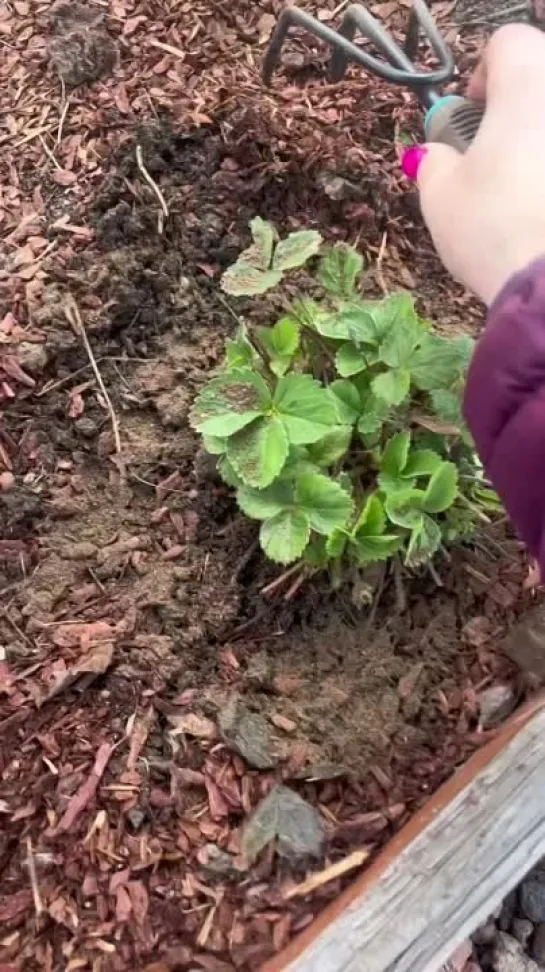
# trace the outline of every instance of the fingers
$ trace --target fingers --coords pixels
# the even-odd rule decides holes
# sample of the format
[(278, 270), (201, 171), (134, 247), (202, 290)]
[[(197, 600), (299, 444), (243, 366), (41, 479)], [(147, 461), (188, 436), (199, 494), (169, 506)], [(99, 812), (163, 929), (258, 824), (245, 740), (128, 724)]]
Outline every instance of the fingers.
[(444, 196), (445, 191), (449, 193), (449, 186), (455, 176), (462, 157), (456, 150), (449, 146), (441, 143), (430, 143), (420, 148), (421, 154), (416, 174), (416, 180), (422, 198), (426, 197), (429, 201), (435, 194)]
[(496, 31), (492, 36), (477, 67), (470, 80), (467, 89), (467, 96), (478, 102), (503, 99), (507, 93), (516, 95), (519, 90), (521, 94), (528, 94), (528, 73), (537, 73), (545, 79), (545, 35), (536, 28), (527, 24), (507, 24)]
[(437, 244), (437, 231), (441, 235), (449, 230), (447, 214), (457, 194), (457, 185), (459, 168), (463, 158), (456, 150), (449, 146), (439, 143), (431, 143), (422, 147), (422, 152), (416, 174), (416, 180), (420, 195), (420, 203), (423, 216)]

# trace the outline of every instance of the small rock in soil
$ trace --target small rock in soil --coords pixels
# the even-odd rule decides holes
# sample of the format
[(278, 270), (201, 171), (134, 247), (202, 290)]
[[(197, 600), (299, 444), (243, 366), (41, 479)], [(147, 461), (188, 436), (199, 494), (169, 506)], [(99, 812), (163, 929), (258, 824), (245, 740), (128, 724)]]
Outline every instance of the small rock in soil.
[(545, 605), (541, 604), (526, 611), (521, 620), (517, 621), (510, 633), (501, 644), (501, 651), (514, 661), (519, 667), (540, 677), (545, 678)]
[(81, 541), (68, 544), (62, 549), (62, 556), (67, 560), (79, 561), (96, 558), (97, 550), (96, 545), (89, 541)]
[(541, 880), (538, 875), (532, 875), (523, 882), (520, 889), (520, 906), (523, 913), (530, 921), (537, 924), (545, 922), (545, 880)]
[(512, 890), (505, 898), (498, 917), (498, 925), (501, 931), (507, 931), (510, 929), (515, 913), (517, 905), (517, 894), (516, 890)]
[(239, 869), (235, 865), (233, 856), (229, 853), (222, 850), (213, 843), (206, 843), (199, 851), (197, 855), (198, 860), (201, 865), (203, 870), (209, 877), (232, 878), (240, 878), (241, 874)]
[(282, 785), (277, 785), (259, 805), (245, 827), (242, 836), (242, 852), (251, 863), (271, 841), (276, 840), (277, 851), (281, 856), (295, 859), (309, 857), (315, 858), (320, 856), (325, 838), (325, 828), (321, 817), (317, 810), (301, 798), (296, 792)]
[(494, 727), (504, 720), (515, 708), (517, 699), (512, 687), (507, 685), (495, 685), (479, 693), (478, 700), (480, 715), (479, 721), (482, 728), (487, 729)]
[(540, 968), (534, 960), (524, 952), (523, 948), (517, 940), (504, 932), (500, 932), (493, 957), (493, 966), (494, 972), (540, 972)]
[(131, 827), (135, 832), (139, 830), (143, 824), (145, 820), (145, 813), (137, 808), (133, 808), (127, 812), (127, 819)]
[(83, 437), (91, 439), (98, 433), (98, 425), (91, 417), (83, 416), (75, 421), (74, 425), (77, 430)]
[(35, 374), (40, 374), (46, 367), (48, 363), (48, 355), (45, 347), (42, 343), (28, 342), (22, 342), (18, 345), (17, 354), (19, 362), (23, 370)]
[(249, 711), (236, 696), (233, 696), (219, 714), (218, 723), (225, 742), (241, 756), (251, 767), (259, 769), (271, 769), (277, 765), (278, 759), (273, 750), (273, 741), (266, 721), (260, 716)]
[(531, 953), (533, 957), (540, 965), (545, 967), (545, 923), (542, 923), (537, 926), (531, 949)]
[(526, 947), (534, 931), (534, 926), (530, 919), (515, 917), (512, 923), (511, 931), (513, 935), (522, 946)]
[(491, 918), (484, 924), (478, 928), (472, 936), (472, 940), (476, 946), (487, 946), (493, 944), (498, 934), (498, 929), (493, 919)]

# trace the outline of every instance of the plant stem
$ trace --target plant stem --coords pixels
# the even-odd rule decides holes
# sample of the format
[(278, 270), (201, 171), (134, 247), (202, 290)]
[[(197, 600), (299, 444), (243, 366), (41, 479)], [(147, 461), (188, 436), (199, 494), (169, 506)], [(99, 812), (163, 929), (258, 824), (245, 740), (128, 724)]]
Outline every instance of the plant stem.
[(261, 589), (260, 593), (265, 596), (275, 592), (282, 584), (300, 570), (302, 566), (301, 562), (299, 561), (279, 576), (273, 581)]

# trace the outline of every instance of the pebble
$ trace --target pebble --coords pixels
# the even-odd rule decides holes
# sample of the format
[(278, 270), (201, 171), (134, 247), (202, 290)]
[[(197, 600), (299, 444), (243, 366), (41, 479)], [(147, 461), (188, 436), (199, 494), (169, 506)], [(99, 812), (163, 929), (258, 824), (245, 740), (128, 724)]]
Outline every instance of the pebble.
[(65, 545), (62, 550), (62, 555), (65, 559), (77, 561), (81, 560), (94, 559), (96, 555), (97, 551), (96, 545), (89, 541), (80, 541)]
[(537, 924), (545, 922), (545, 881), (541, 880), (536, 876), (531, 876), (522, 883), (520, 890), (520, 907), (525, 917)]
[(545, 923), (542, 923), (537, 926), (531, 949), (531, 953), (533, 957), (541, 966), (545, 966)]
[(28, 342), (24, 341), (18, 345), (17, 354), (20, 364), (23, 370), (31, 373), (41, 373), (46, 367), (48, 363), (48, 355), (45, 347), (43, 343)]
[(495, 972), (541, 972), (540, 968), (537, 964), (530, 956), (526, 954), (521, 945), (515, 938), (503, 932), (500, 932), (498, 938), (492, 961), (492, 966)]
[(487, 946), (493, 944), (498, 934), (498, 929), (494, 920), (491, 917), (487, 922), (478, 928), (476, 932), (472, 936), (472, 940), (476, 946)]
[(523, 947), (526, 947), (534, 931), (534, 926), (532, 922), (525, 918), (517, 917), (513, 919), (511, 930), (512, 934)]
[(498, 925), (501, 931), (505, 931), (509, 930), (514, 917), (517, 904), (517, 894), (516, 890), (512, 890), (505, 898), (498, 919)]
[(484, 690), (478, 694), (479, 714), (480, 712), (479, 720), (481, 728), (488, 729), (497, 725), (510, 715), (516, 705), (516, 695), (511, 686), (501, 684), (492, 686)]

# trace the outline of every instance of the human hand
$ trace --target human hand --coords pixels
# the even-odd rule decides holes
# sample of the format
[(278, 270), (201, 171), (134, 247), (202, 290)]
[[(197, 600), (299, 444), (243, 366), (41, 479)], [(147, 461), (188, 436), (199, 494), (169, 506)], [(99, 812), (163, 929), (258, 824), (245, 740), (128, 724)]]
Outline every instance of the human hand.
[(490, 39), (484, 55), (469, 84), (467, 96), (475, 101), (486, 103), (485, 115), (474, 141), (463, 156), (445, 144), (433, 143), (410, 150), (417, 162), (417, 179), (423, 216), (441, 259), (452, 275), (490, 305), (509, 278), (545, 252), (545, 34), (528, 25), (512, 24), (501, 28)]

